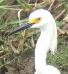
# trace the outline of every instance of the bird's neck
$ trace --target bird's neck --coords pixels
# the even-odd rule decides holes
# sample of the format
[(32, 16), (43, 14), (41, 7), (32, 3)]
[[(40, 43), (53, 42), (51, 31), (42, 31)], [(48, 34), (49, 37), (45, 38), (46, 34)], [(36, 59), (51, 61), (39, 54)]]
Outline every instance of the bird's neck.
[(51, 37), (51, 33), (48, 31), (52, 29), (48, 29), (48, 26), (45, 30), (41, 29), (41, 33), (36, 45), (35, 54), (35, 69), (38, 70), (36, 69), (40, 70), (40, 68), (44, 68), (45, 64), (46, 66), (46, 61), (47, 53), (49, 49)]
[(55, 28), (56, 30), (56, 25), (54, 24), (50, 24), (48, 25), (46, 26), (48, 27), (44, 27), (41, 29), (41, 33), (36, 45), (35, 54), (35, 69), (38, 70), (39, 70), (45, 67), (46, 65), (46, 63), (47, 53), (50, 48), (51, 43), (52, 39), (54, 33), (52, 32), (57, 31), (53, 29)]

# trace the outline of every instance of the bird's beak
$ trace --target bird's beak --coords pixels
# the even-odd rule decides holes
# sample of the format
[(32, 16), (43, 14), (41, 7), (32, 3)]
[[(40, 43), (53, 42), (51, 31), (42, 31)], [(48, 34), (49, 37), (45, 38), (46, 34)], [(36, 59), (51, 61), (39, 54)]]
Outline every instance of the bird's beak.
[(32, 26), (34, 24), (32, 23), (25, 23), (21, 25), (22, 26), (16, 27), (14, 30), (10, 30), (12, 31), (6, 33), (5, 36), (9, 36), (19, 31), (24, 30)]
[(36, 27), (32, 25), (35, 24), (39, 22), (40, 20), (40, 18), (32, 18), (27, 21), (30, 23), (25, 23), (21, 25), (18, 27), (17, 26), (14, 30), (10, 30), (12, 31), (6, 33), (5, 36), (9, 36), (21, 30), (23, 30), (30, 27), (34, 28)]

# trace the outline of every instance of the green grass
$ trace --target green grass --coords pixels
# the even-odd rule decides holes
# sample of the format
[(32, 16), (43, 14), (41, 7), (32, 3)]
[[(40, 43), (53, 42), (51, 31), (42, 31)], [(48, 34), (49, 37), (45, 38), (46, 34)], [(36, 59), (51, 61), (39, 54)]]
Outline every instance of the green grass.
[(66, 65), (68, 69), (68, 42), (66, 45), (64, 39), (66, 38), (64, 36), (60, 36), (59, 38), (58, 36), (58, 42), (59, 46), (58, 47), (58, 51), (53, 55), (49, 53), (48, 54), (47, 62), (50, 64), (54, 65), (55, 66), (60, 70), (62, 74), (67, 74), (68, 72), (66, 68), (65, 69)]

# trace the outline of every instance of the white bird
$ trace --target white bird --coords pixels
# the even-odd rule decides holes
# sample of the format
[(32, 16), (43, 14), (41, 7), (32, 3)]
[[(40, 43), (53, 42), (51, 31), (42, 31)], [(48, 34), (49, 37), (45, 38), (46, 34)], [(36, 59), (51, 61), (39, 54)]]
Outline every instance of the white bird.
[(54, 54), (55, 49), (57, 49), (57, 29), (55, 21), (53, 17), (49, 11), (43, 9), (39, 9), (35, 11), (30, 14), (29, 18), (29, 22), (32, 23), (36, 23), (32, 25), (31, 28), (40, 28), (41, 33), (39, 38), (38, 38), (35, 50), (35, 67), (36, 71), (35, 74), (62, 74), (60, 72), (56, 67), (49, 65), (46, 64), (47, 53), (49, 49), (50, 49), (53, 54)]
[(35, 50), (35, 68), (36, 72), (33, 74), (61, 74), (59, 70), (55, 67), (51, 65), (47, 65), (46, 63), (47, 53), (49, 50), (50, 49), (52, 54), (54, 54), (55, 50), (56, 52), (57, 46), (57, 29), (55, 21), (53, 17), (49, 11), (47, 10), (41, 9), (39, 9), (35, 11), (30, 14), (28, 24), (24, 25), (26, 26), (21, 25), (21, 26), (15, 29), (9, 33), (7, 34), (10, 35), (16, 32), (17, 31), (27, 28), (31, 26), (31, 28), (39, 28), (41, 32), (40, 37), (38, 38)]

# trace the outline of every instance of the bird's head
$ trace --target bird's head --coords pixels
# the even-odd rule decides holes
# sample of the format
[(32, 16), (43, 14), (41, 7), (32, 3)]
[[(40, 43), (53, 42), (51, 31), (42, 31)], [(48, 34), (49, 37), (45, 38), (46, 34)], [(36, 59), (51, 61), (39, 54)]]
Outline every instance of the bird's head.
[(18, 31), (23, 30), (29, 27), (34, 28), (41, 28), (45, 27), (51, 22), (53, 17), (52, 16), (49, 11), (43, 9), (39, 9), (35, 11), (30, 14), (28, 19), (28, 23), (24, 24), (23, 24), (20, 26), (16, 28), (7, 34), (10, 35)]
[(30, 27), (32, 28), (39, 28), (46, 27), (47, 23), (48, 25), (52, 18), (52, 16), (49, 11), (43, 9), (39, 9), (35, 11), (30, 14), (28, 21), (29, 23), (33, 23), (34, 24)]

